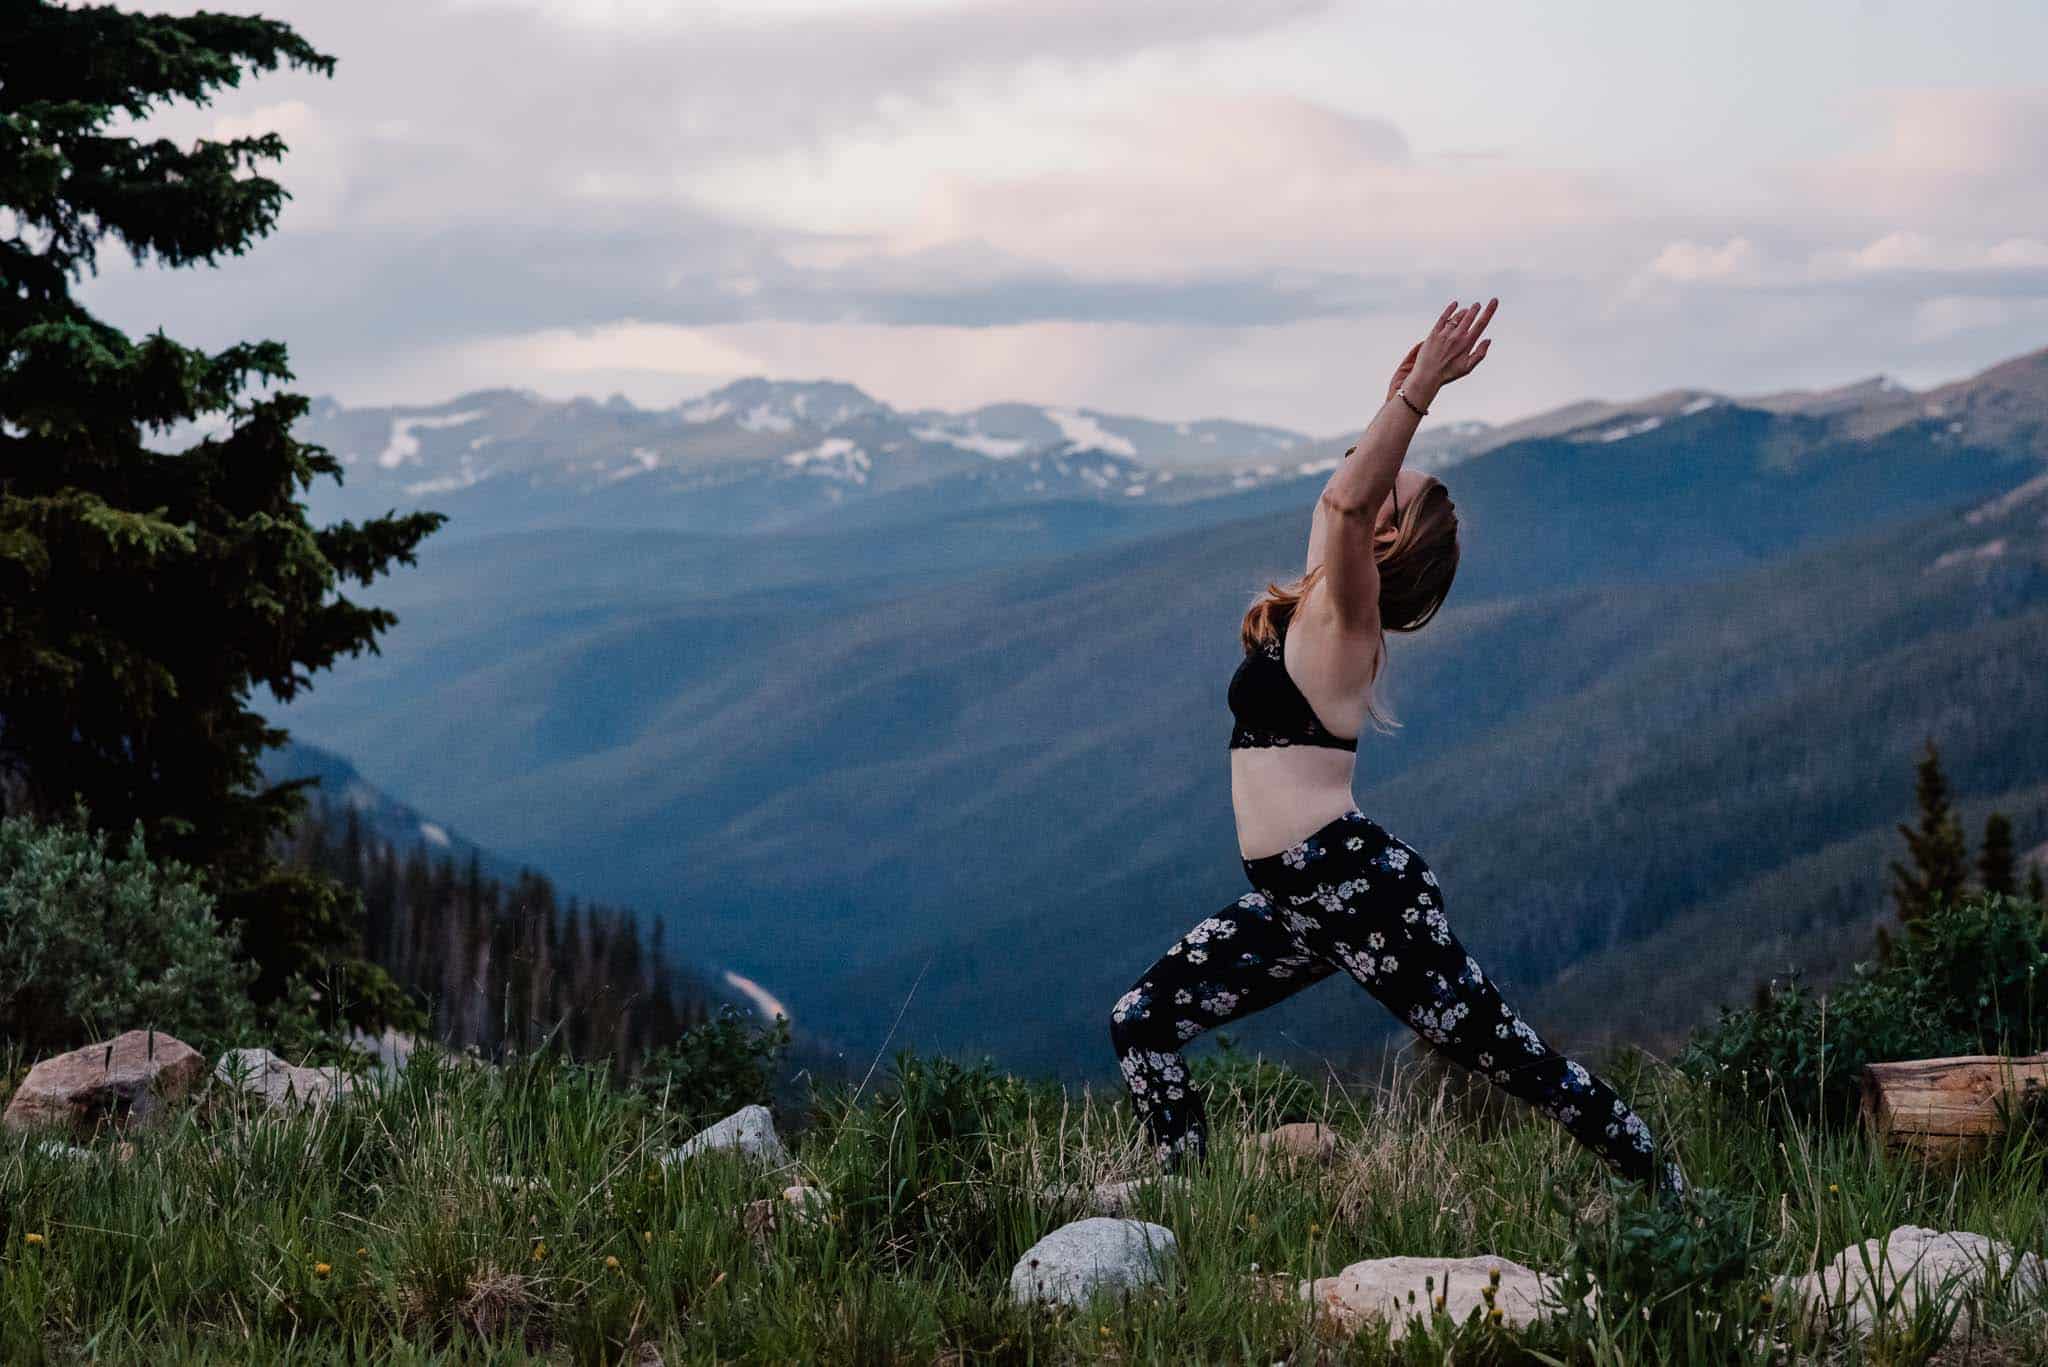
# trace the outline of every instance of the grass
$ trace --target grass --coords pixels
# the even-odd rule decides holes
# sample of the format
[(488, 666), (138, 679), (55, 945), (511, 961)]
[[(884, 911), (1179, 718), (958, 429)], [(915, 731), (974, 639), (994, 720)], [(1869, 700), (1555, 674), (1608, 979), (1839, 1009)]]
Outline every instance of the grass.
[[(1935, 1306), (1870, 1343), (1805, 1328), (1770, 1291), (1778, 1275), (1804, 1273), (1848, 1245), (1906, 1223), (1978, 1231), (2039, 1252), (2048, 1144), (2024, 1131), (1967, 1168), (1929, 1171), (1875, 1149), (1857, 1133), (1772, 1128), (1759, 1104), (1722, 1102), (1640, 1055), (1611, 1066), (1655, 1129), (1676, 1137), (1693, 1183), (1720, 1195), (1703, 1213), (1668, 1227), (1547, 1121), (1431, 1065), (1404, 1065), (1379, 1084), (1329, 1085), (1309, 1104), (1345, 1141), (1331, 1166), (1249, 1169), (1235, 1161), (1238, 1137), (1282, 1117), (1265, 1068), (1227, 1073), (1211, 1099), (1217, 1161), (1182, 1189), (1155, 1189), (1136, 1213), (1174, 1230), (1182, 1259), (1163, 1287), (1082, 1310), (1019, 1309), (1007, 1297), (1009, 1271), (1030, 1243), (1085, 1211), (1046, 1193), (1147, 1171), (1125, 1100), (904, 1055), (866, 1085), (818, 1092), (780, 1172), (712, 1154), (672, 1168), (658, 1161), (687, 1127), (583, 1067), (545, 1056), (482, 1069), (425, 1055), (392, 1087), (323, 1112), (275, 1117), (218, 1094), (184, 1110), (122, 1161), (102, 1136), (83, 1159), (10, 1135), (0, 1153), (0, 1361), (141, 1363), (906, 1362), (1602, 1363), (1796, 1361), (1951, 1364), (2048, 1362), (2048, 1309), (2019, 1295), (1994, 1296), (1961, 1333), (1946, 1333)], [(1551, 1273), (1570, 1268), (1581, 1249), (1603, 1284), (1597, 1310), (1521, 1331), (1437, 1322), (1392, 1345), (1383, 1326), (1345, 1335), (1299, 1300), (1260, 1294), (1270, 1279), (1332, 1275), (1354, 1260), (1399, 1254), (1499, 1255)], [(1715, 1239), (1744, 1251), (1722, 1283), (1686, 1268)], [(830, 1203), (808, 1221), (779, 1196), (793, 1182), (828, 1192)]]

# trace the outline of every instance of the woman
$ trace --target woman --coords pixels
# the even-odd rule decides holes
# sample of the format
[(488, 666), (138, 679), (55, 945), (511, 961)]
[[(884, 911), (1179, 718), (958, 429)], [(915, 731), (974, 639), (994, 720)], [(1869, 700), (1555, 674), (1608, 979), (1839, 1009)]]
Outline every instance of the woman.
[(1206, 1152), (1204, 1098), (1190, 1081), (1181, 1049), (1201, 1031), (1273, 1005), (1342, 968), (1440, 1051), (1553, 1116), (1612, 1168), (1675, 1197), (1685, 1186), (1676, 1163), (1657, 1164), (1647, 1127), (1606, 1081), (1557, 1052), (1511, 1010), (1447, 925), (1436, 879), (1418, 853), (1359, 811), (1350, 788), (1357, 734), (1367, 722), (1386, 729), (1370, 690), (1384, 659), (1384, 631), (1416, 631), (1432, 618), (1448, 592), (1459, 559), (1454, 506), (1440, 481), (1402, 466), (1406, 447), (1441, 387), (1472, 373), (1491, 347), (1482, 337), (1498, 301), (1461, 308), (1453, 301), (1397, 368), (1383, 406), (1323, 489), (1313, 515), (1304, 576), (1288, 585), (1270, 585), (1243, 619), (1245, 659), (1230, 686), (1232, 789), (1242, 860), (1253, 890), (1186, 933), (1113, 1006), (1111, 1035), (1136, 1110), (1167, 1169)]

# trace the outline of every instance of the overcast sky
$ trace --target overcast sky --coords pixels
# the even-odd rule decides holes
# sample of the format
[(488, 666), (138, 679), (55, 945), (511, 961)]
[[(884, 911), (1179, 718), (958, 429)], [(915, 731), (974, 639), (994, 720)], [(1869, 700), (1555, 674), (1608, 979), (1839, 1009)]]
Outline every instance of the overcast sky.
[(1487, 366), (1443, 396), (1442, 414), (1504, 420), (1581, 397), (1627, 398), (1682, 384), (1741, 393), (1889, 375), (1921, 387), (2048, 344), (2048, 6), (2037, 2), (1585, 3), (1047, 0), (266, 0), (260, 7), (339, 60), (333, 79), (282, 72), (149, 126), (179, 138), (277, 129), (292, 149), (275, 174), (294, 195), (273, 235), (219, 267), (170, 272), (110, 249), (84, 297), (113, 323), (209, 345), (264, 335), (288, 343), (302, 390), (357, 403), (435, 402), (487, 384), (669, 404), (741, 375), (846, 379), (904, 408), (1031, 399), (1174, 419), (1234, 417), (1332, 434), (1369, 418), (1395, 359), (1451, 297), (1500, 296)]

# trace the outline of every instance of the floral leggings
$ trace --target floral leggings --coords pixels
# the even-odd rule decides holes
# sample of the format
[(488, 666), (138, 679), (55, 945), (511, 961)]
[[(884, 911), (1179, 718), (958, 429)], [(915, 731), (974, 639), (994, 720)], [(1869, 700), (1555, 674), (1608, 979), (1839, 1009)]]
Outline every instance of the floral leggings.
[(1658, 1170), (1648, 1127), (1604, 1079), (1558, 1053), (1513, 1012), (1452, 932), (1445, 917), (1436, 878), (1417, 852), (1354, 808), (1284, 852), (1243, 863), (1254, 890), (1185, 934), (1114, 1004), (1110, 1030), (1124, 1079), (1163, 1165), (1172, 1170), (1190, 1149), (1198, 1159), (1206, 1152), (1205, 1099), (1189, 1078), (1181, 1047), (1204, 1030), (1264, 1009), (1343, 969), (1441, 1052), (1552, 1116), (1613, 1169), (1672, 1195), (1684, 1191), (1684, 1178), (1672, 1161)]

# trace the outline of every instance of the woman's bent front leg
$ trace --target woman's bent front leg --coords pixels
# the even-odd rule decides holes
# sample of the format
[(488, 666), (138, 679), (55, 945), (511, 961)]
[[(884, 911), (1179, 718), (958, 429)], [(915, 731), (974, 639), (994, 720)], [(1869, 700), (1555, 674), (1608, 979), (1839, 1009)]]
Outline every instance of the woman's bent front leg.
[(1182, 1048), (1204, 1031), (1273, 1005), (1332, 973), (1334, 967), (1294, 940), (1279, 923), (1266, 896), (1253, 891), (1185, 933), (1115, 1004), (1111, 1013), (1111, 1037), (1133, 1104), (1165, 1169), (1175, 1170), (1190, 1152), (1198, 1160), (1207, 1153), (1206, 1099), (1190, 1079)]

